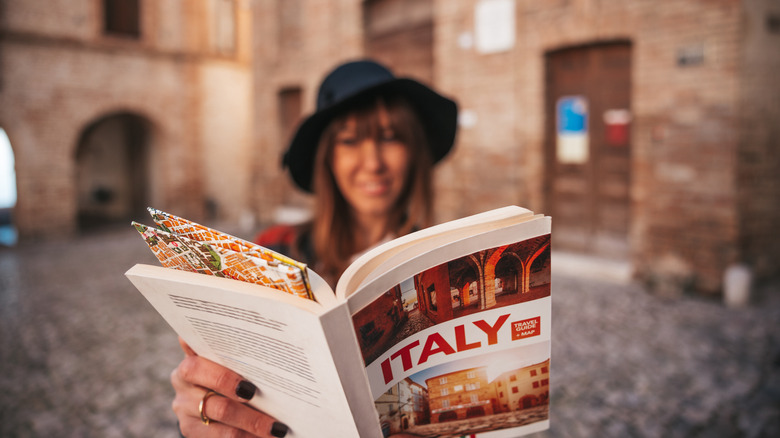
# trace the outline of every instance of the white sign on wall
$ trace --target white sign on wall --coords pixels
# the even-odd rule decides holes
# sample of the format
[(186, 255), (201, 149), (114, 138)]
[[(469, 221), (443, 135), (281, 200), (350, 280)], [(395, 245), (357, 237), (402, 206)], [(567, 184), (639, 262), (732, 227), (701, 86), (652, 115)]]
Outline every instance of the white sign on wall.
[(565, 96), (557, 100), (556, 107), (556, 127), (557, 135), (556, 154), (558, 162), (564, 164), (585, 164), (588, 160), (589, 152), (588, 129), (588, 105), (585, 96)]
[(475, 42), (476, 48), (479, 53), (495, 53), (511, 49), (514, 45), (515, 41), (515, 0), (480, 0), (475, 7)]

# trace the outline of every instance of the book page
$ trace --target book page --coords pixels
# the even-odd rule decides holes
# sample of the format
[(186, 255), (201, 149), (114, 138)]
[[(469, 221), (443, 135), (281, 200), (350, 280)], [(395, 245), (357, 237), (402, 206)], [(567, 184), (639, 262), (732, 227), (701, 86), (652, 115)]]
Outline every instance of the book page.
[(551, 314), (550, 283), (550, 218), (537, 218), (451, 242), (412, 258), (368, 282), (347, 299), (375, 404), (383, 427), (392, 433), (407, 432), (423, 436), (467, 435), (481, 437), (515, 437), (549, 428), (549, 389)]
[[(360, 435), (350, 406), (341, 381), (344, 377), (337, 370), (328, 346), (338, 342), (338, 333), (326, 334), (328, 322), (339, 321), (339, 317), (329, 317), (334, 312), (345, 312), (344, 304), (328, 309), (315, 302), (279, 292), (273, 289), (228, 279), (146, 265), (136, 265), (125, 274), (182, 338), (200, 355), (232, 369), (256, 385), (260, 390), (250, 404), (290, 426), (289, 437), (331, 436), (346, 437), (371, 436), (370, 432)], [(374, 420), (374, 431), (379, 434), (373, 407), (369, 411), (363, 410), (360, 414)], [(347, 332), (346, 342), (353, 341), (352, 334)]]

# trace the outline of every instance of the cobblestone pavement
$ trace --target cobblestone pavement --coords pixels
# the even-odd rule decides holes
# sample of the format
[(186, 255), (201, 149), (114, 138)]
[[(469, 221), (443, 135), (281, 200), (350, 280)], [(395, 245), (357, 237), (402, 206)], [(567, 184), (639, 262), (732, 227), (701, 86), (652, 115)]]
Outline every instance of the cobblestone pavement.
[[(732, 310), (715, 301), (692, 297), (673, 299), (654, 297), (603, 264), (577, 271), (553, 254), (553, 326), (550, 430), (535, 437), (780, 437), (780, 285), (763, 286), (751, 306)], [(173, 393), (167, 380), (181, 356), (175, 335), (122, 274), (136, 262), (157, 263), (131, 228), (66, 240), (0, 250), (0, 437), (176, 437), (175, 420), (170, 408)]]

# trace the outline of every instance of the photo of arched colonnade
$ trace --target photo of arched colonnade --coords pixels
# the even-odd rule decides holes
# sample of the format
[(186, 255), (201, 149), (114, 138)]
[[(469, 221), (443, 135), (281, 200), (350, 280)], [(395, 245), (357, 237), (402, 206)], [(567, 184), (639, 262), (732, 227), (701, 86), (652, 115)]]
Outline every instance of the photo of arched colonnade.
[(366, 366), (372, 362), (391, 346), (424, 329), (443, 322), (482, 311), (533, 300), (550, 296), (550, 235), (548, 234), (512, 244), (480, 251), (431, 268), (396, 286), (353, 315), (353, 322)]

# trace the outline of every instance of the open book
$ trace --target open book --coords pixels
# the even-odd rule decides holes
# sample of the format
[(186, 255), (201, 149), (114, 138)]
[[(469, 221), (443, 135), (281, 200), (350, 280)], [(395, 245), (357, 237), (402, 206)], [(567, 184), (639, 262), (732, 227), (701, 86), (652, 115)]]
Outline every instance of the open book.
[(551, 219), (520, 207), (510, 206), (427, 228), (380, 245), (358, 258), (342, 275), (334, 292), (315, 272), (305, 266), (250, 243), (158, 211), (151, 211), (160, 229), (134, 224), (163, 264), (177, 269), (137, 264), (125, 274), (171, 326), (200, 355), (236, 371), (260, 389), (249, 403), (290, 426), (289, 437), (381, 437), (402, 431), (428, 437), (515, 437), (549, 428), (551, 304), (550, 265)]

